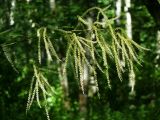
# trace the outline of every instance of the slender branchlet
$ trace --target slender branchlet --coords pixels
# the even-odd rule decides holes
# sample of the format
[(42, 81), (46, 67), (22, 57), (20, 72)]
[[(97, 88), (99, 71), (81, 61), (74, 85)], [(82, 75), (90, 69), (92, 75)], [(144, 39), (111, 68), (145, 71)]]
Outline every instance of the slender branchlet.
[(42, 53), (41, 49), (42, 47), (40, 46), (44, 45), (47, 56), (48, 61), (53, 61), (53, 57), (52, 59), (53, 55), (57, 60), (61, 61), (57, 54), (57, 53), (54, 47), (53, 46), (53, 45), (48, 35), (47, 34), (47, 29), (43, 27), (41, 29), (40, 27), (37, 31), (38, 43), (38, 60), (40, 65), (41, 63), (41, 61), (42, 57), (41, 59)]
[[(35, 65), (33, 65), (34, 74), (31, 81), (29, 92), (28, 99), (27, 103), (26, 112), (27, 113), (33, 103), (34, 99), (36, 99), (37, 103), (40, 108), (42, 107), (42, 105), (45, 107), (46, 110), (47, 108), (46, 109), (47, 103), (47, 97), (51, 95), (55, 94), (55, 91), (54, 91), (52, 86), (49, 83), (47, 79), (42, 73), (39, 68)], [(49, 115), (47, 110), (46, 115), (47, 113), (47, 117), (49, 120)], [(42, 104), (42, 101), (42, 100), (45, 101), (45, 105)], [(42, 97), (44, 99), (39, 99), (42, 98), (39, 96), (43, 96)], [(40, 90), (41, 92), (38, 91)], [(41, 94), (42, 91), (42, 95)]]
[[(129, 73), (133, 75), (134, 71), (133, 66), (134, 61), (139, 64), (140, 64), (137, 53), (135, 49), (142, 50), (146, 50), (146, 49), (142, 47), (132, 40), (127, 37), (126, 33), (122, 30), (118, 28), (114, 28), (112, 24), (113, 22), (116, 18), (110, 19), (109, 20), (107, 16), (105, 13), (106, 8), (102, 9), (97, 7), (93, 7), (86, 11), (82, 16), (78, 16), (78, 23), (74, 30), (66, 31), (62, 30), (58, 30), (63, 34), (61, 35), (68, 36), (66, 39), (68, 42), (69, 46), (66, 53), (66, 67), (69, 62), (68, 59), (73, 56), (74, 61), (74, 65), (76, 73), (76, 77), (78, 77), (79, 78), (82, 91), (84, 92), (83, 79), (82, 75), (83, 71), (82, 72), (83, 69), (82, 60), (86, 61), (87, 64), (90, 69), (93, 69), (93, 73), (97, 73), (96, 70), (97, 68), (103, 73), (106, 75), (108, 85), (111, 90), (111, 81), (109, 76), (110, 72), (110, 67), (108, 61), (113, 61), (116, 67), (117, 74), (120, 80), (122, 81), (123, 79), (122, 74), (124, 71), (124, 67), (128, 67)], [(88, 14), (90, 11), (94, 11), (96, 10), (97, 12), (97, 16), (95, 21), (91, 24), (89, 24), (85, 18)], [(92, 33), (90, 37), (89, 38), (86, 34), (87, 30), (84, 28), (89, 28), (90, 26), (90, 28), (89, 32)], [(79, 31), (85, 34), (85, 35), (80, 36), (82, 35), (76, 32)], [(95, 39), (93, 41), (92, 37), (93, 33), (95, 35)], [(88, 60), (88, 56), (86, 53), (86, 49), (89, 54), (89, 59), (91, 60)], [(93, 61), (94, 63), (94, 67), (90, 62), (88, 61)], [(103, 64), (98, 63), (101, 60), (103, 60)], [(103, 19), (103, 21), (99, 18), (100, 14)], [(133, 79), (133, 76), (128, 79)], [(97, 55), (101, 57), (96, 57)], [(95, 67), (96, 64), (96, 69)]]
[[(76, 74), (76, 78), (79, 80), (81, 91), (85, 94), (84, 69), (85, 69), (84, 64), (88, 65), (89, 71), (92, 71), (94, 78), (96, 84), (97, 92), (99, 91), (98, 83), (97, 70), (99, 69), (106, 77), (108, 86), (111, 90), (112, 81), (110, 77), (110, 70), (111, 64), (108, 62), (112, 61), (114, 63), (116, 71), (118, 77), (122, 82), (123, 78), (122, 76), (125, 69), (124, 68), (128, 68), (129, 74), (129, 78), (132, 83), (130, 83), (131, 88), (133, 93), (135, 82), (135, 74), (133, 65), (136, 63), (140, 64), (136, 50), (147, 50), (132, 40), (127, 37), (126, 33), (122, 30), (118, 28), (114, 28), (112, 23), (117, 18), (109, 19), (105, 13), (107, 8), (102, 9), (97, 7), (93, 7), (86, 11), (82, 16), (78, 16), (78, 22), (76, 27), (72, 30), (68, 30), (56, 29), (55, 31), (62, 33), (62, 37), (67, 41), (68, 46), (66, 50), (64, 69), (65, 75), (67, 74), (68, 65), (72, 62)], [(40, 97), (45, 101), (45, 107), (47, 119), (50, 120), (47, 107), (47, 100), (47, 96), (49, 96), (51, 92), (55, 92), (52, 87), (49, 83), (47, 79), (36, 65), (33, 65), (33, 69), (34, 73), (31, 83), (28, 98), (26, 111), (28, 112), (35, 98), (39, 107), (43, 106)], [(51, 40), (47, 33), (47, 28), (43, 27), (37, 30), (38, 44), (38, 57), (39, 65), (41, 65), (42, 57), (42, 52), (41, 50), (44, 46), (48, 61), (53, 61), (55, 57), (59, 62), (60, 60), (55, 48), (54, 48), (56, 41), (51, 41)], [(92, 11), (97, 12), (96, 20), (90, 23), (84, 18)], [(15, 69), (13, 62), (9, 53), (8, 52), (7, 48), (4, 44), (2, 47), (5, 54), (8, 60)], [(86, 34), (89, 32), (91, 34)], [(93, 38), (94, 35), (94, 40)]]

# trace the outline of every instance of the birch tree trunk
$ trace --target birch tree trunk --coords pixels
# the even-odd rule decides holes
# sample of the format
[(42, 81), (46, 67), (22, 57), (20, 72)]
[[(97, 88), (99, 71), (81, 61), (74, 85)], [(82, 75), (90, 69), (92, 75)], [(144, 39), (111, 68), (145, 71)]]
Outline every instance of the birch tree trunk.
[(125, 0), (125, 5), (124, 9), (126, 18), (126, 31), (129, 38), (132, 39), (132, 25), (131, 12), (130, 14), (129, 10), (131, 7), (131, 0)]
[[(126, 19), (126, 31), (127, 35), (131, 40), (132, 38), (132, 23), (131, 14), (129, 10), (131, 7), (131, 0), (125, 0), (125, 4), (124, 8)], [(135, 89), (134, 91), (135, 83), (135, 74), (133, 70), (132, 69), (134, 68), (129, 68), (131, 69), (129, 75), (129, 87), (131, 87), (130, 95), (134, 96), (135, 94)]]
[(50, 7), (51, 11), (54, 11), (55, 9), (56, 3), (55, 5), (55, 0), (51, 0), (49, 1), (50, 3)]
[(116, 12), (116, 17), (118, 17), (116, 20), (116, 25), (119, 26), (120, 26), (120, 19), (121, 13), (122, 9), (121, 11), (122, 5), (122, 0), (116, 0), (115, 7), (116, 5), (116, 10), (115, 14)]
[(12, 0), (11, 3), (11, 7), (10, 11), (11, 9), (10, 14), (10, 25), (13, 25), (14, 23), (14, 10), (16, 5), (16, 1), (14, 0)]
[(28, 4), (31, 0), (26, 0)]
[(68, 83), (67, 74), (63, 71), (65, 70), (64, 66), (65, 68), (65, 63), (59, 63), (58, 71), (59, 73), (59, 77), (63, 92), (63, 101), (64, 107), (67, 111), (68, 110), (70, 109), (70, 105), (69, 98), (68, 99), (69, 95), (69, 87)]
[[(60, 82), (62, 88), (63, 94), (63, 104), (65, 109), (68, 110), (70, 109), (69, 93), (69, 86), (68, 82), (67, 73), (65, 71), (66, 67), (65, 69), (65, 62), (61, 62), (57, 61), (58, 65), (58, 71)], [(51, 12), (55, 11), (56, 7), (56, 1), (54, 0), (49, 0), (49, 3)]]
[(160, 30), (158, 30), (157, 33), (157, 47), (156, 45), (157, 49), (156, 51), (157, 55), (155, 61), (156, 62), (156, 66), (154, 67), (158, 68), (159, 66), (158, 62), (159, 64), (160, 62)]
[[(80, 92), (79, 97), (79, 102), (80, 112), (81, 120), (85, 120), (86, 119), (87, 111), (87, 105), (88, 93), (88, 89), (89, 75), (89, 69), (87, 63), (86, 64), (84, 60), (83, 67), (83, 75), (82, 73), (84, 88), (84, 93)], [(90, 31), (92, 29), (91, 26), (93, 22), (92, 18), (88, 17), (87, 20), (90, 25), (88, 28), (88, 31)], [(89, 53), (88, 55), (88, 51), (89, 50), (85, 49), (86, 51), (86, 55), (88, 59)], [(89, 32), (87, 34), (88, 37), (92, 36), (91, 35), (91, 33)]]

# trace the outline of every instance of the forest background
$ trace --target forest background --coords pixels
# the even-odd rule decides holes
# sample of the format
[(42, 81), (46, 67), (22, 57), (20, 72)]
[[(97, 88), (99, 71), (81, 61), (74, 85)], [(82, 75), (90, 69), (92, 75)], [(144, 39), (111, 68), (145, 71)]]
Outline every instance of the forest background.
[[(0, 0), (0, 67), (0, 112), (1, 120), (42, 120), (46, 119), (61, 120), (134, 120), (158, 120), (160, 117), (160, 39), (160, 0), (76, 0)], [(109, 19), (112, 19), (111, 24), (114, 28), (119, 27), (127, 33), (128, 37), (133, 39), (137, 43), (150, 50), (136, 51), (140, 60), (141, 65), (135, 63), (134, 66), (135, 80), (131, 86), (128, 75), (128, 71), (123, 73), (123, 81), (119, 80), (114, 64), (111, 60), (111, 68), (109, 72), (111, 79), (110, 83), (112, 87), (111, 90), (105, 76), (98, 69), (96, 70), (97, 78), (97, 83), (92, 80), (92, 76), (88, 76), (87, 82), (85, 86), (86, 90), (83, 95), (82, 87), (74, 76), (75, 72), (71, 65), (69, 63), (67, 70), (68, 74), (64, 74), (64, 67), (66, 52), (68, 45), (64, 37), (61, 33), (62, 30), (70, 30), (74, 29), (77, 23), (78, 19), (86, 10), (95, 6), (99, 8), (107, 8), (105, 13)], [(55, 94), (50, 93), (45, 100), (42, 96), (43, 90), (39, 90), (39, 99), (35, 98), (32, 103), (31, 101), (27, 102), (28, 97), (29, 91), (32, 78), (37, 70), (41, 71), (47, 79), (50, 85), (45, 89), (52, 88)], [(48, 56), (46, 46), (41, 46), (42, 54), (40, 59), (38, 57), (38, 31), (36, 30), (43, 31), (47, 30), (47, 34), (51, 40), (56, 51), (61, 61), (54, 58), (52, 62), (51, 59), (47, 59)], [(96, 13), (93, 9), (86, 17), (85, 20), (92, 23), (96, 18)], [(101, 56), (98, 56), (100, 62), (102, 60)], [(43, 105), (40, 109), (39, 101)], [(41, 58), (41, 65), (37, 65), (40, 60)], [(26, 105), (29, 104), (27, 108), (27, 115), (26, 112)], [(97, 91), (97, 86), (98, 84), (99, 91)], [(47, 107), (44, 105), (47, 101)], [(108, 39), (113, 39), (109, 37)], [(38, 69), (35, 65), (39, 67)]]

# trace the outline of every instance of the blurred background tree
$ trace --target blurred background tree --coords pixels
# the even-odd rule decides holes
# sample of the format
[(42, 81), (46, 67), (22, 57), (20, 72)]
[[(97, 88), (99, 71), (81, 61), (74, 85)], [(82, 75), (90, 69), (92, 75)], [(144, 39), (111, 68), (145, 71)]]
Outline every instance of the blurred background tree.
[[(37, 28), (46, 27), (51, 40), (54, 39), (54, 47), (62, 61), (63, 62), (53, 61), (46, 59), (47, 55), (44, 47), (41, 48), (42, 56), (42, 66), (40, 70), (47, 77), (49, 82), (56, 94), (51, 95), (47, 98), (48, 106), (48, 110), (51, 119), (60, 120), (80, 120), (84, 119), (89, 120), (136, 120), (158, 120), (160, 117), (160, 91), (160, 65), (160, 34), (159, 30), (160, 12), (160, 4), (159, 0), (144, 0), (140, 1), (134, 0), (115, 0), (117, 1), (109, 0), (47, 0), (0, 0), (0, 46), (7, 45), (7, 53), (0, 47), (0, 66), (0, 115), (2, 120), (42, 120), (46, 119), (45, 109), (38, 107), (36, 100), (34, 100), (30, 110), (29, 110), (27, 114), (25, 113), (29, 89), (31, 81), (34, 71), (31, 65), (36, 64), (34, 60), (38, 60), (37, 54), (38, 50), (37, 45)], [(63, 71), (64, 67), (65, 51), (67, 48), (67, 43), (59, 32), (55, 32), (55, 29), (59, 29), (69, 30), (73, 29), (77, 22), (77, 15), (81, 16), (86, 10), (95, 6), (102, 8), (109, 6), (106, 13), (109, 18), (118, 17), (112, 25), (123, 28), (134, 41), (145, 47), (150, 49), (150, 51), (142, 52), (138, 53), (142, 61), (142, 66), (136, 65), (133, 67), (136, 69), (135, 74), (135, 94), (129, 94), (131, 90), (128, 80), (127, 72), (124, 73), (122, 83), (118, 78), (114, 69), (111, 69), (110, 73), (112, 89), (109, 89), (105, 76), (97, 69), (97, 74), (100, 98), (98, 98), (96, 91), (96, 83), (90, 80), (87, 84), (88, 94), (83, 95), (80, 89), (79, 83), (74, 78), (74, 73), (70, 64), (67, 76)], [(93, 22), (96, 16), (94, 12), (90, 12), (90, 17), (86, 18), (89, 22)], [(46, 101), (40, 99), (42, 103)]]

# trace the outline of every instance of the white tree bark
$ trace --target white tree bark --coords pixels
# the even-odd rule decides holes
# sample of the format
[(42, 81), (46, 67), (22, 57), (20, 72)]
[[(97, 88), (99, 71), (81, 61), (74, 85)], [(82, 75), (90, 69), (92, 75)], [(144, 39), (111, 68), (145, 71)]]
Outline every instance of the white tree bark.
[[(89, 71), (88, 69), (88, 75), (87, 73), (88, 76), (86, 81), (88, 86), (88, 92), (87, 90), (88, 94), (88, 97), (93, 97), (93, 96), (97, 91), (97, 87), (95, 79), (96, 79), (93, 75), (93, 71), (91, 70)], [(88, 29), (91, 30), (92, 30), (93, 19), (89, 17), (88, 16), (88, 20), (87, 20), (90, 25)], [(88, 36), (91, 37), (92, 40), (96, 39), (95, 38), (95, 34), (91, 33), (89, 33)], [(104, 20), (103, 18), (102, 21)], [(91, 62), (93, 62), (92, 60)], [(94, 67), (94, 64), (93, 65)]]
[[(129, 39), (132, 39), (132, 23), (131, 14), (129, 10), (130, 7), (131, 9), (131, 0), (125, 0), (125, 4), (124, 8), (126, 19), (126, 32)], [(130, 95), (135, 95), (135, 89), (134, 91), (135, 83), (135, 74), (133, 70), (133, 67), (129, 68), (131, 69), (129, 75), (129, 85), (131, 88)]]
[(55, 5), (56, 7), (55, 0), (50, 0), (50, 8), (53, 12), (55, 9)]
[(14, 0), (11, 1), (11, 6), (10, 19), (10, 25), (13, 25), (14, 23), (14, 10), (16, 5), (16, 1)]
[(160, 56), (160, 30), (158, 30), (157, 33), (157, 54), (159, 54)]
[(63, 98), (64, 102), (63, 100), (64, 106), (66, 109), (67, 110), (71, 109), (70, 108), (70, 103), (68, 99), (69, 95), (69, 88), (67, 76), (66, 71), (65, 73), (64, 63), (57, 62), (59, 63), (58, 71), (59, 73), (59, 77), (61, 84), (63, 92)]
[(116, 4), (115, 2), (116, 6), (116, 10), (115, 14), (116, 12), (116, 17), (118, 17), (118, 19), (116, 19), (116, 24), (119, 25), (120, 25), (120, 20), (119, 18), (121, 15), (122, 8), (121, 10), (122, 6), (122, 0), (116, 0)]
[(26, 0), (28, 4), (31, 0)]
[(156, 51), (157, 55), (155, 61), (156, 65), (155, 66), (157, 69), (160, 65), (159, 66), (160, 58), (160, 30), (158, 30), (157, 33), (157, 45), (156, 43), (157, 50)]
[[(83, 64), (83, 75), (82, 73), (83, 80), (83, 84), (84, 88), (83, 95), (81, 92), (79, 95), (79, 103), (80, 113), (81, 119), (79, 120), (84, 120), (86, 119), (87, 111), (87, 100), (88, 92), (90, 87), (88, 86), (90, 71), (88, 66), (86, 62), (84, 61), (85, 62), (81, 64)], [(89, 31), (93, 30), (92, 29), (93, 19), (90, 17), (88, 17), (86, 21), (89, 23), (88, 30)], [(92, 35), (91, 32), (89, 32), (85, 35), (90, 38), (94, 36)], [(87, 48), (85, 49), (86, 51), (86, 53), (87, 59), (89, 54)]]
[(129, 9), (131, 6), (131, 0), (125, 0), (125, 7), (124, 7), (126, 18), (126, 31), (129, 38), (132, 39), (132, 25), (131, 12), (130, 14)]

